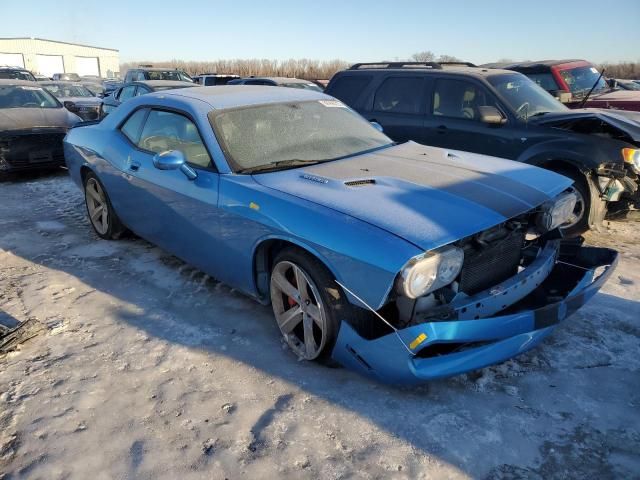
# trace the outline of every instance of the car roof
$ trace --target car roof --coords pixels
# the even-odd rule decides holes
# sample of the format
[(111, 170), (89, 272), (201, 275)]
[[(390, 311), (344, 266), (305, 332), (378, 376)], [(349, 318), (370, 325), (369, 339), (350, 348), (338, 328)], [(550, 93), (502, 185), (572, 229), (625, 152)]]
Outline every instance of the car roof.
[(42, 83), (43, 82), (36, 82), (24, 80), (14, 79), (0, 79), (0, 86), (17, 85), (32, 86), (40, 87)]
[(215, 109), (223, 109), (272, 103), (297, 102), (320, 100), (334, 100), (333, 97), (312, 90), (300, 89), (275, 88), (268, 86), (240, 85), (223, 85), (225, 86), (198, 87), (158, 92), (151, 95), (185, 97), (200, 100), (208, 104)]
[(590, 63), (585, 60), (579, 59), (561, 59), (559, 60), (543, 60), (537, 61), (515, 62), (501, 62), (484, 64), (482, 67), (491, 68), (497, 68), (508, 69), (515, 68), (532, 69), (536, 68), (549, 67), (566, 64), (579, 62)]
[(131, 71), (139, 71), (137, 70), (144, 71), (181, 71), (181, 70), (177, 68), (167, 67), (138, 67), (129, 69)]
[(482, 66), (480, 67), (473, 67), (458, 65), (446, 65), (441, 68), (418, 67), (392, 68), (367, 68), (349, 69), (338, 72), (342, 74), (347, 73), (351, 74), (356, 72), (360, 75), (365, 75), (372, 72), (401, 73), (409, 73), (417, 72), (431, 74), (452, 73), (464, 75), (468, 76), (485, 77), (501, 74), (513, 74), (513, 71), (501, 69), (494, 69)]
[(183, 86), (187, 85), (194, 86), (193, 82), (184, 81), (168, 80), (141, 80), (137, 81), (128, 82), (127, 84), (123, 84), (123, 87), (128, 85), (137, 84), (141, 84), (149, 86), (151, 88), (166, 86)]

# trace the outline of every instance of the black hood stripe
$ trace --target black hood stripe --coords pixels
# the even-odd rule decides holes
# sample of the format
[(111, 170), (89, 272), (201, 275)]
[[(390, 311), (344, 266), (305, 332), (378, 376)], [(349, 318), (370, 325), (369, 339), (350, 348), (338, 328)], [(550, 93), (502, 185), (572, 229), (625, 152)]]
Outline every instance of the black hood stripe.
[(420, 157), (413, 152), (406, 156), (383, 151), (345, 160), (316, 165), (303, 169), (308, 173), (340, 181), (356, 180), (375, 178), (380, 182), (384, 178), (397, 179), (443, 191), (483, 206), (507, 218), (516, 216), (541, 204), (548, 199), (546, 194), (521, 182), (496, 174), (487, 173), (457, 164), (455, 156), (444, 161), (436, 159), (423, 148)]

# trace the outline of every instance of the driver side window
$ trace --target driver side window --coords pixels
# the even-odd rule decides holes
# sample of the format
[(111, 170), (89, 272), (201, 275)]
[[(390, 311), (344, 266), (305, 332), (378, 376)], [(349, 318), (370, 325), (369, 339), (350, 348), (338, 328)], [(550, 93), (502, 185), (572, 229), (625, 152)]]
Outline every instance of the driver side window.
[(137, 144), (141, 149), (155, 153), (160, 153), (171, 150), (177, 150), (183, 153), (187, 162), (195, 166), (206, 168), (211, 166), (211, 160), (195, 124), (185, 116), (177, 113), (160, 110), (151, 110), (148, 116)]
[(435, 83), (432, 105), (432, 112), (434, 116), (439, 116), (480, 121), (479, 106), (497, 106), (485, 90), (474, 83), (462, 80), (444, 79), (438, 79)]

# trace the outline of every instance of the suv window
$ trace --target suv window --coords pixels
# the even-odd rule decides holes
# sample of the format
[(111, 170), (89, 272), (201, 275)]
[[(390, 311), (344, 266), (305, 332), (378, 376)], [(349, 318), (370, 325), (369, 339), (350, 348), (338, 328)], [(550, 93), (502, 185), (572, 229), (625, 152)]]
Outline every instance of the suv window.
[(207, 86), (215, 86), (216, 84), (216, 77), (204, 77), (204, 85)]
[(143, 123), (147, 113), (148, 109), (140, 109), (133, 113), (126, 121), (122, 126), (121, 129), (122, 132), (132, 143), (137, 144), (140, 137), (141, 129)]
[(548, 91), (556, 91), (560, 89), (556, 81), (551, 73), (528, 73), (527, 76), (538, 85), (544, 89)]
[(353, 106), (355, 102), (365, 88), (370, 82), (372, 78), (370, 75), (353, 75), (339, 77), (331, 86), (330, 91), (326, 93), (335, 97), (342, 101), (348, 105)]
[(183, 153), (187, 162), (196, 166), (209, 167), (211, 163), (210, 157), (194, 123), (185, 116), (177, 113), (160, 110), (151, 110), (145, 123), (138, 145), (142, 149), (156, 153), (160, 153), (171, 150), (177, 150)]
[(391, 77), (386, 79), (378, 89), (375, 95), (374, 104), (374, 111), (393, 113), (416, 114), (420, 113), (424, 82), (421, 77)]
[(144, 72), (140, 72), (142, 71), (135, 73), (135, 80), (139, 81), (143, 81), (146, 80)]
[(487, 94), (486, 90), (469, 81), (449, 79), (438, 79), (435, 83), (432, 106), (432, 115), (475, 120), (480, 121), (478, 106), (496, 106), (495, 102)]
[(122, 88), (118, 96), (118, 100), (122, 102), (123, 102), (133, 97), (135, 93), (136, 86), (135, 85), (131, 85)]

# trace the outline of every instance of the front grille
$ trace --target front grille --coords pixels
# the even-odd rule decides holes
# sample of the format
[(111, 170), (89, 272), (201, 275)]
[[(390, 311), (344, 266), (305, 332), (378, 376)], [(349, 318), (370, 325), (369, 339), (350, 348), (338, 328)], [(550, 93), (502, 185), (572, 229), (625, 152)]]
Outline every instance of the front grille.
[(9, 168), (25, 168), (54, 165), (59, 165), (64, 163), (63, 141), (66, 131), (56, 130), (58, 131), (48, 131), (40, 133), (14, 133), (0, 137), (0, 155)]
[(465, 256), (459, 283), (459, 290), (469, 295), (476, 293), (491, 287), (509, 278), (517, 273), (521, 258), (525, 235), (523, 230), (516, 230), (508, 233), (506, 237), (495, 241), (488, 245), (472, 244), (464, 246)]

